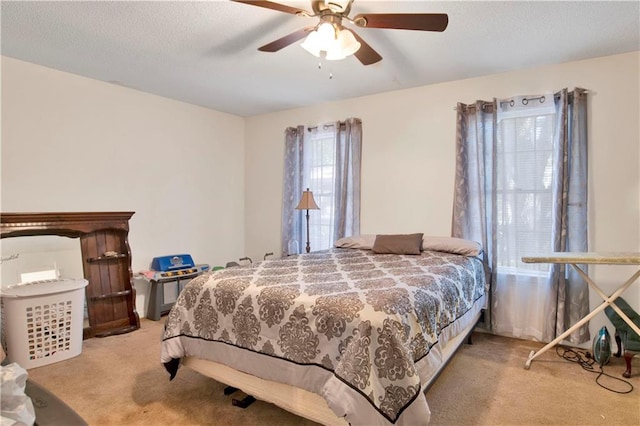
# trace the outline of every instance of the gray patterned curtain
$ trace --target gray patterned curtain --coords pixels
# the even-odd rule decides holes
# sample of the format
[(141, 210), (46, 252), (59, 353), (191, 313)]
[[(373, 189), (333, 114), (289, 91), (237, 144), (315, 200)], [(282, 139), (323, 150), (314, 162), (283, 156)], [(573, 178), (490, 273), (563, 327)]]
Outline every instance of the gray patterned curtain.
[[(555, 144), (558, 148), (553, 170), (557, 173), (554, 190), (554, 213), (553, 250), (561, 252), (583, 252), (588, 250), (587, 173), (587, 90), (577, 88), (570, 93), (566, 88), (555, 94), (555, 102), (557, 119)], [(589, 286), (572, 267), (565, 265), (553, 265), (551, 273), (552, 279), (552, 297), (556, 300), (548, 317), (548, 328), (556, 331), (553, 339), (589, 313)], [(574, 344), (590, 341), (588, 323), (570, 335), (568, 340)], [(587, 265), (579, 265), (583, 271), (588, 272)]]
[[(456, 138), (456, 168), (452, 231), (452, 236), (476, 241), (482, 244), (487, 267), (487, 279), (490, 284), (494, 279), (494, 271), (496, 271), (496, 258), (495, 253), (496, 239), (494, 210), (495, 202), (495, 156), (494, 152), (496, 124), (496, 105), (495, 101), (478, 101), (474, 104), (457, 103)], [(491, 318), (491, 300), (487, 305), (487, 316)]]
[(333, 242), (346, 236), (360, 235), (360, 181), (362, 138), (362, 122), (356, 118), (350, 118), (345, 121), (344, 126), (339, 126), (340, 130), (336, 139), (335, 189), (334, 216), (335, 220)]
[[(544, 314), (539, 335), (528, 330), (519, 328), (522, 324), (505, 324), (505, 317), (501, 310), (513, 307), (516, 292), (529, 288), (528, 277), (513, 277), (498, 268), (500, 245), (497, 234), (498, 218), (496, 195), (498, 191), (497, 172), (497, 100), (491, 102), (479, 101), (472, 105), (457, 104), (456, 172), (452, 227), (452, 236), (475, 240), (483, 244), (490, 271), (488, 275), (492, 286), (489, 305), (492, 331), (517, 337), (529, 337), (533, 335), (544, 341), (550, 341), (589, 312), (589, 293), (587, 284), (570, 268), (559, 265), (551, 267), (543, 285), (545, 303), (538, 300), (519, 300), (524, 306)], [(587, 118), (586, 90), (580, 89), (570, 92), (565, 89), (554, 95), (556, 114), (555, 140), (553, 144), (553, 193), (551, 203), (553, 218), (550, 251), (587, 251)], [(570, 342), (578, 344), (589, 340), (588, 325), (570, 335)], [(512, 316), (525, 315), (517, 311)]]
[(304, 229), (303, 214), (301, 210), (295, 210), (303, 190), (303, 169), (304, 147), (303, 143), (305, 132), (305, 127), (301, 125), (296, 127), (290, 127), (285, 130), (285, 156), (283, 190), (281, 248), (282, 256), (300, 253), (301, 245), (300, 241), (303, 241)]

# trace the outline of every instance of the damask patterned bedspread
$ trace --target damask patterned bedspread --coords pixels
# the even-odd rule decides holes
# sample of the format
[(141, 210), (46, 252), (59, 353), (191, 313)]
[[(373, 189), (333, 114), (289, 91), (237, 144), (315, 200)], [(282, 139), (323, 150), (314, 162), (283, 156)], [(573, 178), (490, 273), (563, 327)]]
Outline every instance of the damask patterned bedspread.
[[(484, 270), (480, 259), (441, 252), (426, 251), (419, 255), (398, 255), (376, 254), (369, 250), (337, 249), (266, 261), (247, 266), (230, 268), (206, 274), (191, 281), (182, 292), (168, 317), (164, 333), (161, 360), (165, 364), (184, 356), (203, 356), (188, 350), (202, 346), (193, 342), (217, 342), (301, 365), (319, 367), (361, 395), (388, 423), (395, 423), (404, 410), (420, 396), (423, 383), (416, 366), (437, 342), (442, 331), (467, 312), (484, 293)], [(309, 385), (311, 391), (323, 394), (313, 385)]]

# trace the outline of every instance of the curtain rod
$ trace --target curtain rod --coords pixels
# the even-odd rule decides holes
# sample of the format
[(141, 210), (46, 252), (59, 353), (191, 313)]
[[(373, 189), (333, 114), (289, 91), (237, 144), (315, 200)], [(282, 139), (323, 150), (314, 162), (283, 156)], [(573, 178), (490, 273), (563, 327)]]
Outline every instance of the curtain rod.
[[(539, 100), (540, 103), (545, 103), (546, 98), (543, 94), (542, 96), (527, 98), (526, 97), (521, 100), (522, 104), (526, 106), (528, 105), (530, 101)], [(501, 107), (507, 104), (512, 107), (515, 105), (515, 101), (512, 99), (508, 101), (502, 101), (498, 102)], [(483, 110), (487, 105), (492, 105), (492, 102), (486, 101), (482, 105)], [(560, 94), (554, 94), (554, 100), (559, 98)], [(457, 110), (457, 107), (454, 107), (453, 110)]]
[[(546, 99), (544, 95), (534, 97), (524, 97), (521, 102), (524, 106), (528, 105), (529, 101), (537, 100), (541, 103), (544, 103)], [(508, 104), (513, 107), (516, 102), (512, 99), (509, 101), (503, 101), (499, 102), (501, 106), (505, 104)], [(558, 100), (560, 96), (560, 92), (555, 92), (554, 95), (554, 100)], [(492, 103), (487, 101), (483, 103), (483, 107)], [(569, 97), (573, 96), (573, 90), (569, 92)], [(585, 88), (584, 93), (590, 93)], [(457, 110), (457, 107), (454, 107), (453, 110)]]
[[(325, 129), (325, 130), (331, 127), (333, 127), (336, 125), (333, 123), (328, 123), (330, 124), (326, 124), (322, 125), (323, 129)], [(311, 127), (307, 127), (308, 132), (309, 131), (313, 130), (318, 129), (319, 126), (313, 126)], [(346, 124), (346, 122), (340, 121), (338, 123), (340, 127), (344, 127)]]

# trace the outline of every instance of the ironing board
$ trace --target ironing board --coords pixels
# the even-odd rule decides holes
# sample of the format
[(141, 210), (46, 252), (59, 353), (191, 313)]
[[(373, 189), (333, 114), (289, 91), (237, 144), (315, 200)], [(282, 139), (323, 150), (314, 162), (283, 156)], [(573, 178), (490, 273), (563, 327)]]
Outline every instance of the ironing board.
[(618, 287), (611, 296), (607, 296), (587, 274), (580, 268), (578, 264), (624, 265), (640, 265), (640, 253), (636, 252), (554, 252), (543, 256), (523, 257), (522, 262), (527, 263), (543, 263), (570, 264), (598, 295), (605, 301), (555, 339), (539, 350), (531, 352), (525, 364), (525, 368), (529, 370), (532, 360), (556, 345), (608, 306), (615, 310), (620, 316), (636, 333), (640, 334), (640, 328), (629, 319), (620, 308), (613, 303), (640, 275), (640, 268), (625, 282)]

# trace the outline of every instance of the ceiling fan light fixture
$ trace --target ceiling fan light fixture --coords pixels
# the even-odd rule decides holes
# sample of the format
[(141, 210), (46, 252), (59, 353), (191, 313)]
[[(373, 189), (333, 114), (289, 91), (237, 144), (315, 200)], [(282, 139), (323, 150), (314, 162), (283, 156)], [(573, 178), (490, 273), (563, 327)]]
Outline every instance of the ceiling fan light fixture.
[(388, 29), (442, 32), (447, 28), (449, 21), (448, 15), (444, 13), (365, 13), (350, 17), (350, 13), (354, 0), (310, 0), (313, 13), (297, 8), (278, 3), (274, 1), (232, 0), (232, 1), (265, 8), (294, 15), (315, 18), (319, 21), (316, 26), (303, 28), (258, 48), (261, 52), (276, 52), (288, 46), (305, 38), (301, 46), (314, 56), (331, 60), (338, 60), (354, 54), (363, 65), (369, 65), (379, 62), (383, 58), (367, 42), (356, 33), (343, 28), (342, 22), (345, 21), (356, 27), (376, 29)]
[(336, 43), (337, 37), (336, 35), (337, 29), (330, 23), (325, 22), (320, 24), (318, 28), (310, 32), (301, 45), (306, 50), (313, 55), (317, 57), (321, 57), (321, 52), (327, 52), (333, 49)]
[(352, 55), (357, 52), (361, 45), (356, 39), (351, 31), (347, 29), (342, 29), (339, 33), (335, 44), (332, 50), (327, 52), (326, 60), (336, 60), (343, 59), (348, 56)]
[(352, 32), (345, 28), (340, 29), (329, 23), (324, 22), (317, 29), (309, 33), (309, 34), (301, 45), (306, 50), (313, 55), (317, 57), (323, 57), (328, 60), (340, 60), (355, 53), (362, 46), (356, 39)]

